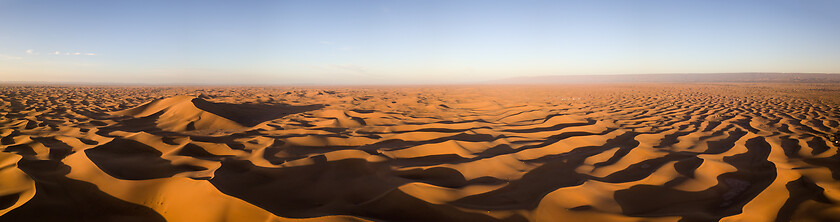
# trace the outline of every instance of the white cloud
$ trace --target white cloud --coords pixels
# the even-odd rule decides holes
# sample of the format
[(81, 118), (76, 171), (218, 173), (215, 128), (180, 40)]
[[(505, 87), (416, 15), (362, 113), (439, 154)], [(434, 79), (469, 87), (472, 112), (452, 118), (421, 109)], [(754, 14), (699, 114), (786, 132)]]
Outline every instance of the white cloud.
[(7, 60), (14, 60), (21, 59), (21, 57), (0, 54), (0, 59)]
[(54, 51), (56, 52), (49, 53), (47, 54), (54, 55), (81, 55), (94, 56), (98, 54), (94, 53), (90, 53), (72, 52), (66, 52)]
[[(46, 53), (49, 55), (81, 55), (94, 56), (97, 54), (93, 53), (70, 52), (66, 52), (54, 51), (56, 52)], [(31, 55), (38, 55), (41, 54), (37, 52), (32, 49), (27, 49), (25, 52), (26, 54)], [(11, 57), (9, 56), (5, 56), (2, 58), (6, 58), (7, 59)], [(18, 58), (20, 57), (16, 57), (14, 58)]]

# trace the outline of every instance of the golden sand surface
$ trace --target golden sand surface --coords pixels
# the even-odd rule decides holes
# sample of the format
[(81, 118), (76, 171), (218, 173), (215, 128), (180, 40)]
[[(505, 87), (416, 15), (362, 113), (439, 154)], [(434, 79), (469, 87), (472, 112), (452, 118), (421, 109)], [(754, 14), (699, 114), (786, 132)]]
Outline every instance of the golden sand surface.
[(629, 84), (621, 85), (353, 87), (96, 87), (70, 86), (1, 86), (0, 96), (0, 221), (517, 221), (840, 221), (840, 84)]

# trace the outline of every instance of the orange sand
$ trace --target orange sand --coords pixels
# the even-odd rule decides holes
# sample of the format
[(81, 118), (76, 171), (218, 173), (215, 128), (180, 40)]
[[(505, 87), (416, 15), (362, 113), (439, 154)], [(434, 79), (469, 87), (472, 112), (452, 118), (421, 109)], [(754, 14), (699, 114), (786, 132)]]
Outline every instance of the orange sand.
[(836, 84), (636, 84), (620, 85), (493, 86), (305, 88), (90, 87), (2, 86), (0, 93), (0, 221), (438, 221), (840, 221), (840, 86)]

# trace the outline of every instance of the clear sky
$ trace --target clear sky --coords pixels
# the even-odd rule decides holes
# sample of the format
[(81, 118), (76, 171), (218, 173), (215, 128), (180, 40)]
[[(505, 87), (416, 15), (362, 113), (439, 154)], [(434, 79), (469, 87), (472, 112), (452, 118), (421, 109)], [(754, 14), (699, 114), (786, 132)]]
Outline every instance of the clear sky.
[(585, 74), (743, 72), (795, 72), (840, 73), (840, 1), (706, 0), (618, 1), (470, 1), (466, 0), (330, 1), (240, 1), (112, 0), (86, 1), (0, 0), (0, 81), (18, 81), (207, 84), (406, 84), (454, 83), (496, 79), (519, 76)]

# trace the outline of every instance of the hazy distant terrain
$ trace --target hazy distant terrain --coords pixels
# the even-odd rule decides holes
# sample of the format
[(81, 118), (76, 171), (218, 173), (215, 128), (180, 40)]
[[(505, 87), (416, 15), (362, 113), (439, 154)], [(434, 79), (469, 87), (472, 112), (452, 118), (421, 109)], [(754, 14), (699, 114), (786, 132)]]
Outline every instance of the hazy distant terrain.
[(730, 82), (753, 83), (840, 83), (840, 74), (789, 73), (708, 73), (704, 74), (627, 74), (605, 75), (562, 75), (546, 76), (516, 77), (493, 81), (490, 83), (497, 84), (570, 84), (593, 83), (660, 83), (669, 82), (686, 83), (709, 82)]

